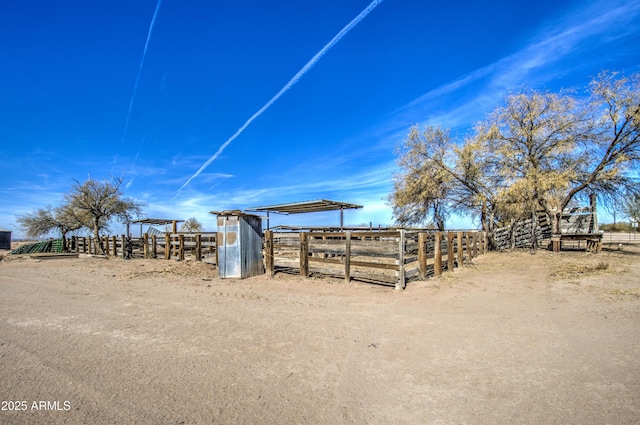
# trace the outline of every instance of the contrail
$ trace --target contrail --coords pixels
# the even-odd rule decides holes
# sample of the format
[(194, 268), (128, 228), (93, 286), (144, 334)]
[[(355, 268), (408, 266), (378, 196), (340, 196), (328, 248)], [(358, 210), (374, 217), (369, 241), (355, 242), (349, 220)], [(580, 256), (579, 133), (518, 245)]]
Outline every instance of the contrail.
[(133, 106), (139, 83), (139, 81), (146, 56), (153, 29), (156, 19), (158, 15), (162, 0), (158, 0), (153, 17), (150, 24), (144, 48), (139, 67), (135, 81), (132, 96), (130, 102), (128, 111), (124, 130), (122, 140), (124, 142), (127, 132), (131, 114)]
[(181, 187), (178, 191), (178, 194), (183, 189), (215, 160), (216, 160), (228, 145), (234, 140), (257, 118), (294, 85), (338, 42), (376, 7), (384, 0), (375, 0), (348, 24), (307, 63), (283, 88), (245, 122), (224, 144), (222, 144), (215, 154), (206, 161)]

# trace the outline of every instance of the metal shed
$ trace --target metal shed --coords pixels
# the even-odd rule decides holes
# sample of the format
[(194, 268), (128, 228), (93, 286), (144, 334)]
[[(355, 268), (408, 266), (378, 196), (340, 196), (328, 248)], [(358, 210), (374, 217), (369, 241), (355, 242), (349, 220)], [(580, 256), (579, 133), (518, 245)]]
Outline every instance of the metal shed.
[(244, 278), (264, 274), (264, 267), (262, 255), (262, 222), (259, 216), (244, 213), (237, 210), (210, 213), (217, 215), (217, 235), (216, 239), (218, 262), (219, 278)]
[(11, 231), (3, 228), (0, 228), (0, 249), (12, 250), (11, 249), (12, 232)]

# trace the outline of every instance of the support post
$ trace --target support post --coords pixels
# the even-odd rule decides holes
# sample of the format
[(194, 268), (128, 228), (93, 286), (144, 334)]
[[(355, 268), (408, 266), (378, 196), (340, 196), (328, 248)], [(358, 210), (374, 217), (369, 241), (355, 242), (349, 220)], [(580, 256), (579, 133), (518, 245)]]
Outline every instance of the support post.
[(105, 245), (105, 255), (108, 257), (110, 254), (110, 238), (107, 236), (104, 237)]
[(157, 237), (155, 234), (151, 236), (151, 257), (155, 259), (156, 257), (157, 259)]
[(422, 280), (426, 279), (427, 263), (427, 248), (426, 250), (427, 233), (423, 232), (418, 232), (418, 266), (419, 278)]
[(435, 232), (434, 237), (434, 275), (439, 277), (442, 273), (442, 262), (441, 241), (442, 237), (440, 232)]
[(201, 238), (201, 234), (196, 234), (195, 237), (195, 260), (197, 261), (201, 261), (202, 259), (202, 249)]
[(143, 249), (143, 258), (148, 259), (149, 257), (149, 248), (148, 233), (144, 233), (142, 237)]
[(300, 273), (303, 277), (307, 278), (309, 273), (308, 264), (308, 240), (306, 232), (301, 232), (299, 236), (300, 240)]
[(449, 231), (448, 233), (447, 231), (447, 271), (452, 272), (453, 272), (454, 266), (454, 232)]
[(398, 258), (399, 265), (398, 282), (397, 280), (395, 290), (404, 290), (406, 281), (405, 266), (405, 244), (406, 246), (405, 239), (406, 237), (404, 229), (401, 228), (399, 236), (399, 260)]
[(463, 237), (463, 232), (459, 231), (458, 230), (456, 237), (457, 258), (458, 266), (459, 268), (463, 267), (464, 259), (464, 252), (462, 243)]
[(346, 235), (345, 248), (345, 255), (344, 259), (345, 269), (345, 282), (348, 283), (350, 282), (350, 268), (351, 246), (351, 232), (347, 231), (345, 235)]
[(126, 237), (125, 235), (121, 235), (121, 242), (122, 254), (122, 258), (126, 258), (127, 251), (126, 246)]
[(478, 232), (474, 232), (472, 236), (473, 240), (473, 256), (474, 258), (478, 256), (478, 249), (477, 244)]
[(171, 256), (171, 254), (172, 246), (171, 248), (172, 242), (171, 237), (169, 233), (165, 233), (165, 245), (164, 254), (165, 260), (169, 260)]
[(180, 234), (178, 237), (179, 247), (178, 257), (180, 261), (184, 261), (185, 257), (185, 251), (184, 238), (184, 234)]
[(113, 252), (113, 256), (116, 257), (117, 257), (117, 238), (114, 234), (112, 237)]
[(274, 276), (275, 272), (274, 263), (273, 238), (273, 231), (269, 230), (265, 230), (265, 267), (267, 272), (270, 276)]

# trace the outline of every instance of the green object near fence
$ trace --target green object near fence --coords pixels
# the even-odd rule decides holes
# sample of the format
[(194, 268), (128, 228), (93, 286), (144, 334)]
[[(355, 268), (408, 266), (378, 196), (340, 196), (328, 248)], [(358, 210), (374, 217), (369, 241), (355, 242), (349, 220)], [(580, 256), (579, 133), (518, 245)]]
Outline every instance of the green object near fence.
[(62, 253), (63, 244), (61, 239), (52, 240), (29, 244), (26, 244), (14, 250), (10, 251), (10, 254), (22, 254), (43, 253), (47, 253), (51, 252), (56, 253)]

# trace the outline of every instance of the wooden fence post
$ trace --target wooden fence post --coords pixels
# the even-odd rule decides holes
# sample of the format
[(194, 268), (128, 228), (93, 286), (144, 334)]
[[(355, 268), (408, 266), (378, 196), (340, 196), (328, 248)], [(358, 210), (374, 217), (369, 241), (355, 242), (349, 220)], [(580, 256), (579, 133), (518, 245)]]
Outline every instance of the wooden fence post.
[(164, 254), (165, 260), (169, 260), (171, 255), (171, 243), (172, 243), (170, 234), (167, 232), (165, 232), (165, 237), (164, 244), (165, 242), (164, 249)]
[(456, 239), (457, 243), (457, 254), (458, 266), (459, 268), (463, 267), (464, 259), (464, 253), (462, 244), (462, 240), (463, 232), (459, 231), (458, 230)]
[(486, 254), (488, 251), (488, 239), (487, 234), (484, 230), (482, 233), (483, 246), (482, 244), (482, 254)]
[(178, 237), (179, 247), (178, 257), (180, 261), (184, 261), (185, 257), (185, 249), (184, 238), (184, 234), (180, 234)]
[(419, 279), (423, 280), (426, 278), (427, 264), (427, 248), (426, 250), (427, 233), (423, 232), (418, 232), (418, 265)]
[(107, 257), (110, 255), (110, 238), (107, 236), (104, 237), (105, 245), (105, 253)]
[(478, 240), (477, 242), (478, 236), (478, 232), (474, 232), (472, 237), (473, 239), (473, 256), (474, 258), (478, 256)]
[(143, 248), (143, 256), (146, 260), (147, 259), (150, 257), (149, 252), (148, 233), (144, 233), (142, 238)]
[(116, 257), (117, 257), (117, 238), (114, 234), (111, 239), (112, 239), (113, 251), (113, 256)]
[(122, 258), (126, 258), (127, 253), (126, 242), (126, 237), (127, 236), (123, 235), (122, 234), (121, 238)]
[(156, 257), (157, 259), (157, 237), (155, 234), (151, 236), (151, 257), (155, 259)]
[(469, 260), (470, 262), (473, 258), (472, 245), (472, 236), (470, 231), (466, 232), (466, 249)]
[(398, 280), (395, 287), (396, 290), (401, 290), (405, 288), (406, 279), (405, 262), (405, 247), (406, 243), (405, 238), (406, 240), (405, 230), (401, 228), (399, 236), (399, 257), (398, 261), (399, 265)]
[(454, 266), (454, 243), (453, 245), (454, 237), (454, 232), (449, 231), (447, 234), (447, 271), (452, 272), (453, 272)]
[(441, 232), (435, 232), (434, 237), (434, 275), (439, 277), (442, 273), (442, 263), (441, 240)]
[(267, 272), (270, 276), (274, 276), (275, 272), (274, 265), (274, 261), (273, 238), (273, 231), (269, 230), (266, 230), (264, 235), (265, 239), (265, 267)]
[(308, 241), (306, 232), (301, 232), (299, 236), (300, 240), (300, 274), (305, 277), (308, 277), (309, 272), (308, 265)]
[(350, 282), (350, 268), (351, 246), (351, 233), (352, 232), (348, 231), (345, 234), (346, 238), (345, 243), (345, 255), (344, 259), (345, 269), (345, 282), (348, 283)]
[(196, 234), (195, 237), (195, 245), (196, 243), (195, 249), (195, 253), (196, 261), (201, 261), (202, 257), (202, 249), (201, 238), (201, 234)]

